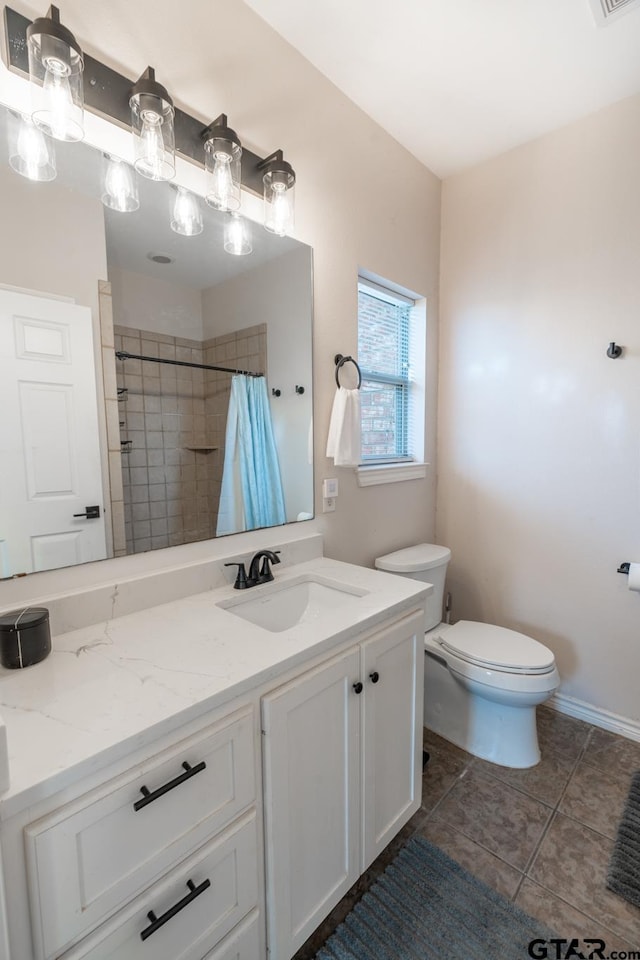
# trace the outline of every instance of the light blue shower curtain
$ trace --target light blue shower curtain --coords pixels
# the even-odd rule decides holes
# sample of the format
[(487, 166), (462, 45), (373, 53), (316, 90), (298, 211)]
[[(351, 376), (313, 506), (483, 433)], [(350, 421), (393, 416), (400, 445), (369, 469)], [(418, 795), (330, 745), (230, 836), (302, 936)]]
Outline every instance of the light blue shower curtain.
[(232, 378), (225, 438), (225, 456), (216, 534), (219, 535), (286, 523), (286, 517), (282, 484), (265, 378), (234, 374)]

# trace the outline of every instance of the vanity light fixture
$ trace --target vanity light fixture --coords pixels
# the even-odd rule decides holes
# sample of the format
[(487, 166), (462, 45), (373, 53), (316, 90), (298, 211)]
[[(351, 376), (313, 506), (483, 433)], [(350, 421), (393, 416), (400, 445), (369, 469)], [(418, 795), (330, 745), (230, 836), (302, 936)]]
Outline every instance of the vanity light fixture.
[(206, 201), (212, 206), (222, 211), (234, 211), (240, 208), (241, 166), (242, 147), (236, 132), (227, 125), (227, 116), (222, 114), (202, 132), (201, 136), (204, 142), (205, 158), (205, 168), (207, 176)]
[(135, 146), (135, 170), (151, 180), (171, 180), (175, 174), (175, 154), (205, 167), (208, 179), (206, 198), (209, 204), (223, 211), (234, 212), (240, 208), (241, 187), (264, 199), (264, 226), (272, 233), (282, 236), (293, 231), (295, 173), (279, 149), (264, 159), (242, 146), (236, 133), (228, 127), (226, 114), (222, 114), (203, 131), (202, 121), (174, 107), (167, 90), (155, 80), (155, 72), (150, 66), (136, 83), (87, 54), (83, 55), (72, 34), (60, 24), (57, 8), (51, 6), (48, 17), (33, 21), (5, 5), (4, 12), (5, 61), (10, 70), (33, 79), (34, 98), (49, 104), (48, 115), (34, 107), (34, 122), (60, 139), (82, 138), (83, 99), (82, 86), (83, 68), (87, 78), (84, 98), (88, 109), (123, 126), (131, 123)]
[(176, 195), (170, 225), (172, 230), (178, 234), (189, 237), (201, 234), (204, 227), (202, 213), (195, 195), (179, 185), (176, 189)]
[(32, 116), (35, 124), (54, 139), (65, 141), (79, 141), (84, 137), (83, 112), (84, 108), (83, 79), (84, 60), (82, 51), (72, 33), (60, 23), (59, 9), (52, 5), (46, 17), (38, 18), (27, 27), (26, 34), (32, 101)]
[(263, 172), (264, 225), (267, 230), (280, 236), (285, 235), (292, 232), (294, 223), (294, 198), (295, 172), (289, 163), (283, 159), (283, 150), (277, 150), (258, 165)]
[(30, 117), (15, 114), (11, 112), (8, 134), (9, 138), (9, 163), (11, 168), (20, 175), (33, 181), (50, 181), (56, 178), (56, 160), (53, 142), (32, 121)]
[(253, 248), (252, 243), (250, 224), (237, 213), (230, 213), (224, 227), (224, 249), (227, 253), (238, 256), (247, 255), (251, 253)]
[(117, 157), (103, 154), (103, 185), (101, 199), (103, 204), (109, 208), (119, 212), (132, 212), (138, 210), (140, 205), (135, 173), (129, 164)]
[(175, 176), (174, 103), (165, 88), (155, 80), (155, 70), (149, 66), (131, 89), (129, 101), (135, 152), (135, 169), (146, 178), (157, 181), (170, 180)]

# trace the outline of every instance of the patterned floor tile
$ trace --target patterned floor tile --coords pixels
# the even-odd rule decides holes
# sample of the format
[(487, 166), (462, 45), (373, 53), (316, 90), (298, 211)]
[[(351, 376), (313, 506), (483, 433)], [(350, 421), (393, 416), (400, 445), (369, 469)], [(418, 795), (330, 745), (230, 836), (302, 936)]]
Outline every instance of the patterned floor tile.
[[(638, 945), (620, 937), (590, 917), (579, 911), (544, 888), (526, 878), (514, 902), (526, 912), (541, 921), (557, 933), (558, 937), (568, 940), (577, 939), (581, 941), (588, 939), (599, 939), (604, 941), (605, 947), (602, 952), (608, 957), (612, 951), (627, 952)], [(587, 945), (582, 944), (577, 948), (587, 956), (590, 952)]]
[(606, 889), (606, 876), (613, 843), (610, 839), (561, 814), (556, 813), (529, 872), (530, 878), (612, 931), (632, 942), (637, 942), (640, 934), (640, 910)]
[(426, 821), (419, 832), (424, 837), (438, 847), (472, 874), (511, 900), (514, 896), (523, 876), (523, 874), (456, 830), (436, 815)]
[(591, 727), (583, 721), (561, 714), (557, 711), (542, 706), (537, 709), (537, 724), (540, 749), (543, 756), (550, 754), (562, 757), (567, 760), (577, 760), (586, 744)]
[(429, 752), (430, 758), (428, 763), (423, 772), (422, 785), (422, 806), (424, 810), (431, 811), (439, 802), (472, 760), (471, 755), (433, 733), (425, 730), (424, 749)]
[(607, 773), (612, 772), (618, 775), (623, 774), (631, 775), (640, 769), (640, 743), (622, 737), (602, 729), (594, 729), (585, 752), (584, 759), (590, 764)]
[(549, 807), (492, 777), (487, 777), (471, 768), (466, 770), (440, 804), (438, 808), (438, 816), (459, 831), (517, 869), (524, 870), (539, 841), (548, 822), (552, 811)]
[(559, 800), (571, 776), (575, 763), (572, 759), (548, 752), (543, 754), (540, 762), (534, 767), (526, 769), (515, 769), (499, 766), (483, 760), (474, 759), (472, 766), (480, 772), (494, 777), (551, 806), (555, 806)]
[(615, 775), (611, 770), (607, 774), (582, 760), (577, 766), (558, 809), (566, 815), (575, 819), (610, 838), (615, 839), (618, 824), (628, 796), (631, 776), (627, 774)]

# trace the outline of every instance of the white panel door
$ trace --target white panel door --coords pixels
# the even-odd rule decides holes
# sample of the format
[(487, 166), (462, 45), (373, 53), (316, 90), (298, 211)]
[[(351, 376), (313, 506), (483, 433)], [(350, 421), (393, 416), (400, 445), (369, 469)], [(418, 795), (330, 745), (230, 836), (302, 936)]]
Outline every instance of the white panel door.
[(360, 804), (359, 762), (360, 698), (352, 686), (359, 681), (359, 651), (354, 649), (281, 687), (263, 699), (263, 712), (268, 924), (269, 956), (282, 960), (290, 958), (358, 878)]
[[(91, 309), (57, 300), (0, 289), (0, 527), (2, 576), (45, 570), (105, 558), (106, 545)], [(88, 506), (99, 506), (100, 518), (91, 520), (74, 514), (83, 514)]]
[(417, 614), (374, 637), (362, 645), (362, 671), (364, 715), (363, 746), (363, 787), (362, 854), (361, 871), (365, 870), (381, 852), (421, 804), (423, 679), (423, 617)]

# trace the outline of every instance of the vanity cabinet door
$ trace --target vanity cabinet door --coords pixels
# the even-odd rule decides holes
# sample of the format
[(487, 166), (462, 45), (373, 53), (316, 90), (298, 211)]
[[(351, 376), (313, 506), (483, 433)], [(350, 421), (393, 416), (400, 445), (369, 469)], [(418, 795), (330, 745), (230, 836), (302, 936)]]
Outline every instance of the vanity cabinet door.
[(264, 748), (267, 884), (269, 892), (267, 921), (270, 955), (278, 960), (290, 958), (355, 881), (359, 872), (359, 834), (360, 812), (359, 746), (361, 696), (353, 688), (360, 680), (360, 654), (356, 648), (286, 684), (263, 698), (262, 719)]
[(372, 637), (362, 645), (363, 719), (363, 800), (361, 873), (371, 864), (419, 807), (421, 800), (423, 681), (423, 615), (410, 617)]

